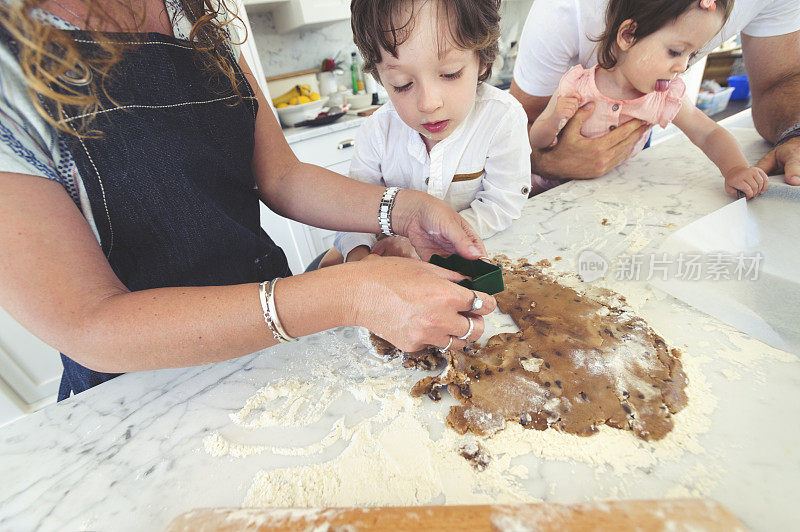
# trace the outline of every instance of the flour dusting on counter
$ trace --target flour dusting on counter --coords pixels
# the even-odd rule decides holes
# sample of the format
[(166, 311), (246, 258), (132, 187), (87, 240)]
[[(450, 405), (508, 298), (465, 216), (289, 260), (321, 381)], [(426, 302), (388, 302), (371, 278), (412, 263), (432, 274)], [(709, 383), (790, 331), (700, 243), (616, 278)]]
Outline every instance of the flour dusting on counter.
[[(593, 437), (581, 437), (552, 430), (528, 430), (513, 422), (492, 437), (461, 436), (445, 428), (442, 409), (434, 409), (436, 420), (425, 419), (421, 402), (407, 393), (421, 372), (411, 372), (400, 366), (399, 360), (383, 362), (367, 355), (364, 347), (341, 339), (329, 331), (321, 344), (310, 346), (308, 352), (297, 357), (303, 361), (303, 379), (292, 377), (268, 385), (248, 400), (244, 408), (230, 417), (237, 426), (250, 429), (264, 423), (270, 426), (295, 427), (320, 417), (332, 402), (344, 398), (379, 407), (376, 414), (349, 425), (339, 418), (326, 435), (312, 445), (288, 448), (265, 443), (258, 445), (235, 442), (216, 431), (205, 438), (205, 449), (210, 455), (238, 458), (261, 453), (301, 455), (319, 453), (338, 441), (347, 443), (340, 455), (323, 463), (257, 472), (243, 503), (248, 506), (326, 507), (330, 506), (419, 505), (442, 500), (448, 504), (536, 501), (523, 485), (531, 476), (526, 467), (512, 462), (518, 457), (530, 454), (544, 460), (583, 462), (621, 475), (656, 462), (674, 460), (684, 453), (704, 453), (697, 436), (708, 430), (708, 416), (716, 405), (701, 370), (704, 359), (683, 358), (688, 379), (689, 404), (675, 416), (675, 427), (661, 442), (645, 442), (626, 432), (604, 427)], [(490, 458), (485, 469), (479, 470), (458, 451), (478, 441)], [(312, 413), (307, 407), (313, 403), (318, 410)], [(316, 383), (310, 390), (301, 382)], [(506, 321), (501, 317), (492, 320), (501, 323)], [(432, 432), (442, 433), (434, 439)]]
[[(204, 448), (210, 455), (237, 459), (265, 452), (277, 455), (312, 455), (326, 453), (326, 460), (304, 466), (258, 470), (242, 504), (249, 506), (307, 507), (490, 503), (536, 501), (529, 486), (535, 485), (540, 473), (516, 462), (521, 457), (535, 457), (543, 464), (549, 461), (588, 464), (598, 473), (610, 473), (622, 479), (660, 463), (678, 462), (685, 454), (705, 455), (701, 440), (710, 427), (710, 416), (718, 405), (705, 372), (713, 360), (723, 360), (738, 368), (754, 365), (764, 356), (786, 362), (797, 361), (793, 356), (768, 347), (695, 312), (688, 312), (677, 303), (657, 306), (654, 312), (648, 302), (664, 298), (643, 282), (622, 282), (607, 278), (592, 284), (583, 283), (570, 271), (570, 261), (557, 262), (562, 274), (558, 282), (587, 293), (605, 289), (615, 290), (671, 344), (681, 347), (681, 361), (688, 380), (686, 407), (674, 415), (674, 428), (660, 441), (643, 441), (630, 433), (602, 425), (594, 436), (584, 437), (555, 430), (529, 430), (514, 422), (492, 436), (459, 435), (445, 427), (446, 408), (424, 403), (408, 394), (414, 382), (427, 373), (404, 369), (399, 358), (387, 361), (369, 355), (367, 348), (353, 340), (352, 328), (320, 333), (318, 341), (293, 354), (288, 377), (268, 384), (248, 399), (242, 409), (229, 415), (235, 429), (255, 432), (268, 426), (288, 430), (328, 423), (326, 433), (310, 445), (288, 447), (261, 441), (255, 445), (224, 436), (225, 429), (207, 435)], [(664, 495), (708, 495), (720, 484), (721, 472), (699, 466), (683, 476)], [(487, 335), (517, 329), (510, 317), (496, 312), (486, 318)], [(331, 405), (343, 401), (355, 406), (346, 411), (370, 411), (368, 416), (352, 420), (330, 417)], [(477, 445), (488, 458), (480, 469), (464, 457), (463, 450)], [(609, 488), (610, 497), (636, 496), (624, 486)], [(338, 447), (344, 448), (334, 458), (327, 458)], [(717, 334), (723, 341), (709, 342)]]

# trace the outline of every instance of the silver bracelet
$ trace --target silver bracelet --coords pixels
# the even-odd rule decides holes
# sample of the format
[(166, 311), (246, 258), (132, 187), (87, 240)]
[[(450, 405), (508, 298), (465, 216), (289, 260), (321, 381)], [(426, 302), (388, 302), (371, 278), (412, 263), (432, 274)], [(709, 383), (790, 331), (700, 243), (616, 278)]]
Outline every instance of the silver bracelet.
[(385, 191), (380, 202), (378, 219), (380, 228), (383, 234), (390, 236), (397, 236), (392, 230), (391, 219), (391, 213), (395, 203), (396, 196), (399, 191), (399, 187), (388, 187)]
[(269, 309), (267, 291), (268, 293), (268, 285), (271, 292), (271, 282), (265, 281), (259, 284), (259, 296), (265, 322), (276, 340), (280, 342), (284, 341), (274, 326)]
[(277, 310), (274, 297), (274, 291), (278, 280), (283, 279), (280, 277), (276, 277), (271, 281), (267, 295), (267, 300), (269, 312), (269, 316), (274, 327), (277, 331), (280, 342), (287, 342), (296, 340), (296, 338), (289, 335), (283, 327), (280, 321)]

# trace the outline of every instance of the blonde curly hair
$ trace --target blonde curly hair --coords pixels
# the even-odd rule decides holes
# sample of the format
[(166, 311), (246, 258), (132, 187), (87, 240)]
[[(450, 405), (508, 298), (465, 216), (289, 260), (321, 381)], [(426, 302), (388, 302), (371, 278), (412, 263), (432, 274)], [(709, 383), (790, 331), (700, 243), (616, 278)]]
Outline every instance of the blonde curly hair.
[[(0, 23), (12, 37), (18, 49), (18, 58), (31, 100), (41, 116), (56, 128), (66, 133), (83, 137), (101, 136), (99, 132), (91, 130), (92, 114), (100, 108), (99, 89), (111, 100), (104, 83), (113, 67), (122, 59), (124, 44), (105, 39), (96, 38), (103, 52), (90, 58), (83, 55), (69, 33), (42, 22), (36, 12), (47, 0), (13, 0), (9, 2), (0, 1)], [(228, 37), (226, 26), (239, 19), (238, 15), (226, 5), (226, 0), (179, 0), (192, 25), (189, 40), (197, 53), (205, 57), (203, 63), (222, 72), (231, 81), (231, 87), (240, 100), (242, 95), (235, 70), (225, 56)], [(82, 24), (94, 38), (102, 33), (91, 28), (102, 28), (117, 32), (135, 32), (136, 23), (147, 19), (144, 10), (136, 11), (128, 0), (80, 0), (86, 13)], [(92, 86), (88, 91), (79, 89), (65, 81), (71, 73), (87, 73), (100, 77), (101, 83)], [(64, 122), (66, 107), (78, 108), (86, 118), (78, 124)], [(127, 14), (124, 18), (133, 22), (126, 25), (118, 20), (120, 11)], [(54, 116), (45, 108), (44, 101), (54, 110)]]

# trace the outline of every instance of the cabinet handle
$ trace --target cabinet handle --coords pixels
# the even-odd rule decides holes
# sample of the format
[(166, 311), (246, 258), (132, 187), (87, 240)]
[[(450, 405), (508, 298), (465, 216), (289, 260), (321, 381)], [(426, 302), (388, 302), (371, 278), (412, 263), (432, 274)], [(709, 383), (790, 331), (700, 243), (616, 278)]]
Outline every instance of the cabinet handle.
[(355, 143), (354, 139), (350, 139), (342, 141), (338, 144), (337, 149), (341, 150), (352, 147), (356, 144)]

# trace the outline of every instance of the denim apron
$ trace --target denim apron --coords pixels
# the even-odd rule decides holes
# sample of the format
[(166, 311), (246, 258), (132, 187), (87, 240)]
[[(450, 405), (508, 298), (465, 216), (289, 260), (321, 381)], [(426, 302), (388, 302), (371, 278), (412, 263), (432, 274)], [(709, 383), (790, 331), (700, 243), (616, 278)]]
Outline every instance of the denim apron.
[[(242, 98), (236, 96), (227, 77), (212, 65), (203, 64), (189, 42), (157, 33), (137, 34), (104, 33), (101, 38), (129, 44), (120, 63), (114, 66), (106, 80), (89, 79), (77, 72), (72, 79), (77, 90), (100, 87), (100, 109), (91, 115), (90, 129), (102, 132), (101, 138), (84, 138), (63, 134), (61, 141), (66, 142), (76, 163), (89, 200), (102, 249), (117, 277), (132, 291), (164, 287), (226, 285), (257, 282), (291, 274), (284, 253), (261, 228), (258, 197), (251, 165), (253, 156), (255, 120), (258, 109), (256, 97), (229, 50), (224, 54), (235, 70)], [(61, 353), (64, 368), (58, 400), (64, 399), (120, 375), (90, 370)], [(85, 55), (104, 54), (100, 41), (93, 41), (89, 32), (71, 31), (77, 44)], [(68, 108), (62, 121), (74, 127), (84, 118), (80, 109)], [(53, 117), (54, 108), (46, 101), (42, 102)]]

